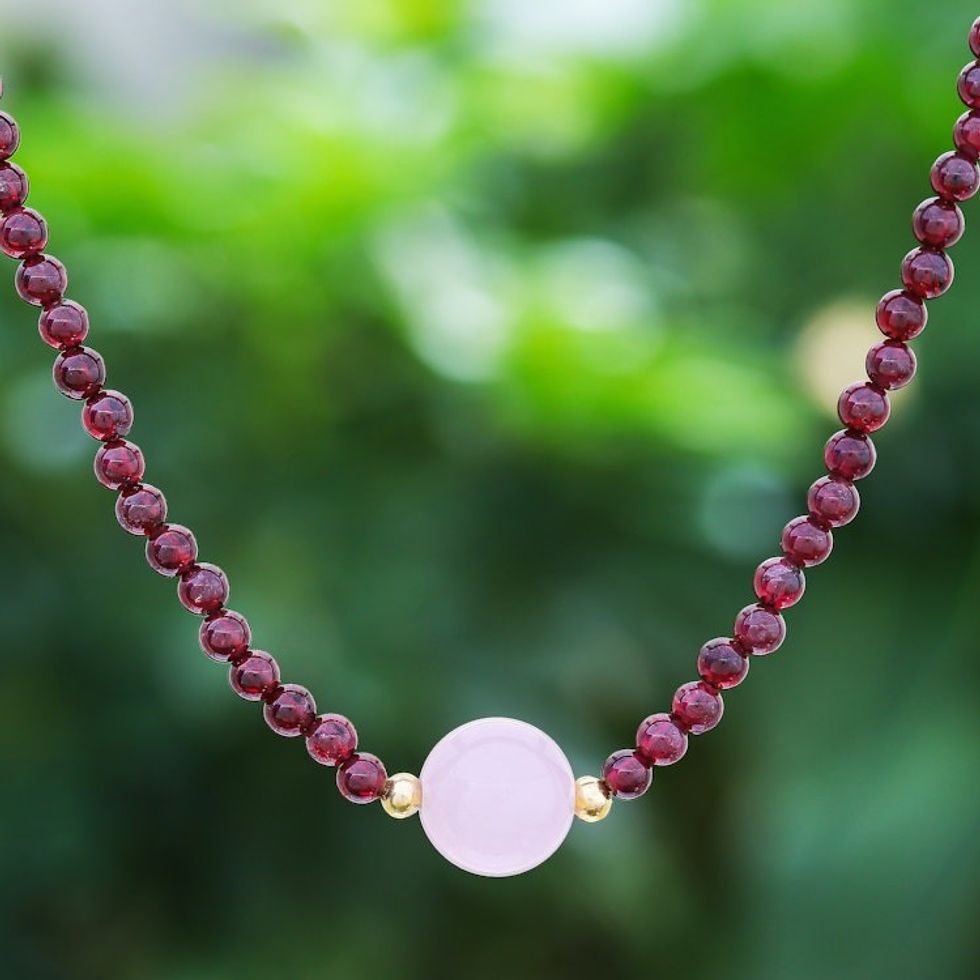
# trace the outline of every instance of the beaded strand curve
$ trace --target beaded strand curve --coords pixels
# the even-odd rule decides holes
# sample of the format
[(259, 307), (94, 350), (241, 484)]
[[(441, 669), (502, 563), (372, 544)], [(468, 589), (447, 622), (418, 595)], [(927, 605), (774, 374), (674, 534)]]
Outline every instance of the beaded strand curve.
[[(929, 174), (935, 194), (916, 207), (911, 225), (918, 244), (901, 261), (901, 287), (885, 294), (876, 307), (875, 322), (886, 339), (869, 349), (865, 364), (867, 379), (844, 389), (836, 406), (844, 428), (832, 435), (823, 449), (827, 473), (809, 487), (806, 513), (788, 522), (781, 535), (782, 554), (762, 561), (753, 575), (756, 601), (738, 612), (731, 636), (708, 640), (697, 657), (698, 680), (681, 685), (674, 694), (670, 711), (650, 715), (638, 727), (634, 746), (611, 753), (598, 776), (582, 776), (575, 784), (575, 814), (591, 823), (609, 814), (613, 799), (633, 800), (648, 791), (656, 767), (674, 764), (686, 754), (689, 737), (715, 729), (724, 714), (723, 693), (745, 680), (752, 657), (769, 655), (779, 649), (787, 633), (782, 611), (798, 603), (805, 591), (805, 571), (827, 560), (833, 546), (833, 531), (853, 521), (861, 504), (856, 482), (871, 473), (877, 456), (870, 436), (889, 420), (889, 392), (904, 387), (915, 377), (916, 357), (908, 345), (927, 325), (926, 302), (945, 293), (955, 274), (946, 250), (958, 241), (965, 227), (959, 203), (973, 196), (980, 186), (980, 17), (972, 24), (968, 42), (976, 59), (960, 72), (956, 90), (968, 108), (952, 130), (955, 149), (939, 156)], [(301, 685), (282, 683), (278, 664), (270, 654), (253, 648), (248, 620), (228, 607), (229, 583), (220, 567), (198, 560), (197, 540), (188, 528), (168, 521), (167, 504), (162, 491), (144, 481), (145, 463), (141, 449), (127, 439), (135, 418), (129, 398), (107, 387), (103, 357), (84, 344), (89, 330), (88, 314), (80, 304), (65, 298), (69, 278), (62, 262), (45, 252), (49, 232), (43, 216), (25, 205), (30, 184), (24, 171), (9, 160), (21, 143), (16, 121), (0, 110), (0, 251), (20, 261), (14, 280), (22, 300), (41, 308), (38, 328), (43, 341), (58, 351), (53, 368), (54, 385), (64, 396), (82, 402), (82, 427), (100, 443), (93, 468), (100, 483), (117, 493), (116, 515), (123, 530), (145, 539), (147, 562), (161, 575), (177, 579), (179, 602), (201, 617), (200, 646), (209, 658), (229, 665), (229, 684), (241, 698), (262, 703), (266, 724), (279, 735), (304, 738), (309, 755), (320, 764), (337, 768), (337, 785), (343, 797), (358, 804), (381, 800), (387, 812), (400, 819), (418, 812), (422, 801), (420, 780), (409, 772), (390, 776), (377, 756), (359, 750), (354, 724), (340, 714), (318, 714), (313, 696)]]

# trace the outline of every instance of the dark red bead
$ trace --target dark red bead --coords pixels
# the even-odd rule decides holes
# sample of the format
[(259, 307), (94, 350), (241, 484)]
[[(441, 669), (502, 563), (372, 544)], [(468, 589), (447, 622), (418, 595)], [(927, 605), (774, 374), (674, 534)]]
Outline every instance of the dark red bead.
[(387, 773), (384, 766), (376, 756), (362, 752), (352, 756), (338, 767), (336, 779), (338, 790), (349, 801), (359, 804), (368, 804), (381, 797), (384, 791), (387, 778)]
[(976, 62), (971, 62), (963, 67), (957, 80), (957, 91), (964, 104), (971, 108), (980, 108), (980, 65)]
[(0, 222), (0, 249), (8, 256), (19, 259), (41, 252), (48, 243), (48, 229), (46, 221), (38, 212), (30, 208), (23, 208), (9, 212)]
[(138, 446), (124, 439), (116, 439), (102, 444), (96, 454), (94, 466), (94, 472), (100, 483), (112, 490), (118, 490), (126, 486), (139, 483), (145, 471), (145, 462), (141, 451)]
[(104, 361), (99, 353), (91, 348), (77, 347), (63, 351), (56, 357), (52, 371), (52, 375), (55, 386), (66, 397), (76, 400), (86, 399), (96, 394), (105, 380), (106, 372)]
[(954, 144), (960, 152), (971, 159), (976, 160), (980, 154), (980, 114), (975, 110), (969, 110), (961, 115), (954, 126), (953, 135)]
[(890, 390), (900, 389), (909, 383), (915, 375), (917, 362), (914, 352), (905, 344), (899, 341), (889, 340), (871, 347), (866, 358), (866, 369), (869, 379), (880, 388)]
[(48, 306), (61, 300), (67, 288), (68, 278), (64, 265), (54, 257), (41, 253), (25, 259), (18, 268), (15, 279), (15, 285), (18, 293), (24, 301), (36, 306)]
[(68, 300), (43, 310), (39, 318), (38, 327), (41, 338), (52, 348), (70, 348), (80, 345), (88, 335), (89, 321), (86, 309), (73, 301)]
[(210, 563), (193, 564), (189, 569), (181, 573), (178, 585), (178, 597), (183, 606), (192, 613), (204, 615), (217, 611), (223, 607), (229, 596), (229, 584), (226, 576), (220, 568)]
[(935, 162), (930, 173), (930, 178), (934, 191), (943, 198), (952, 201), (963, 201), (972, 197), (980, 187), (980, 170), (973, 159), (957, 151), (948, 151), (940, 156)]
[(881, 332), (892, 339), (901, 340), (909, 340), (919, 335), (923, 330), (927, 322), (927, 308), (920, 298), (902, 290), (894, 290), (885, 294), (879, 302), (876, 311), (876, 321)]
[(356, 729), (346, 717), (338, 714), (325, 714), (316, 718), (306, 739), (307, 750), (313, 760), (324, 766), (338, 766), (356, 753), (358, 741)]
[(755, 592), (760, 601), (771, 608), (779, 610), (790, 607), (799, 601), (805, 590), (805, 577), (801, 568), (785, 557), (774, 557), (761, 562), (754, 575), (754, 586)]
[(741, 647), (754, 655), (767, 655), (777, 650), (785, 640), (786, 628), (782, 615), (759, 604), (745, 606), (738, 614), (734, 624), (734, 635)]
[(17, 150), (20, 142), (20, 134), (18, 125), (12, 117), (5, 112), (0, 111), (0, 160), (5, 160)]
[(198, 552), (196, 539), (188, 528), (175, 524), (169, 524), (153, 532), (147, 541), (146, 548), (147, 561), (154, 570), (163, 575), (173, 577), (190, 567), (196, 560)]
[(875, 447), (869, 437), (863, 434), (842, 430), (831, 436), (825, 447), (824, 458), (829, 473), (847, 480), (854, 481), (864, 478), (873, 470), (876, 459)]
[(935, 298), (947, 291), (954, 278), (954, 269), (952, 261), (944, 252), (920, 248), (916, 248), (909, 252), (903, 260), (901, 269), (902, 279), (907, 289), (914, 294), (925, 299)]
[(807, 499), (809, 511), (814, 518), (830, 527), (841, 527), (851, 522), (857, 514), (860, 506), (860, 497), (857, 489), (850, 481), (826, 476), (815, 481), (809, 489)]
[(922, 244), (936, 248), (947, 248), (958, 242), (962, 235), (965, 227), (964, 215), (956, 204), (936, 197), (923, 201), (915, 210), (912, 223), (914, 235)]
[(881, 428), (888, 420), (890, 413), (890, 406), (887, 395), (881, 390), (866, 382), (858, 382), (843, 390), (838, 402), (838, 414), (844, 425), (853, 430), (863, 432), (872, 432)]
[(711, 686), (702, 681), (695, 681), (683, 685), (675, 692), (672, 703), (672, 716), (685, 731), (694, 735), (702, 734), (716, 727), (723, 715), (724, 707), (721, 695)]
[(980, 17), (978, 17), (972, 25), (969, 35), (969, 44), (972, 52), (980, 59)]
[(269, 654), (262, 651), (250, 651), (246, 657), (232, 664), (229, 673), (229, 681), (233, 690), (245, 700), (259, 701), (279, 686), (280, 674), (278, 664)]
[(647, 762), (634, 749), (622, 749), (611, 754), (604, 763), (602, 769), (602, 778), (610, 794), (618, 799), (629, 800), (636, 799), (644, 794), (652, 784), (653, 772)]
[(685, 754), (688, 746), (688, 738), (686, 733), (668, 713), (657, 713), (646, 718), (639, 726), (636, 737), (636, 751), (648, 765), (665, 766), (678, 762)]
[(6, 212), (17, 208), (23, 205), (27, 198), (29, 190), (29, 181), (24, 171), (15, 164), (3, 161), (0, 165), (0, 212)]
[(199, 633), (199, 640), (202, 651), (211, 659), (220, 662), (235, 661), (244, 656), (251, 641), (251, 631), (247, 620), (239, 613), (227, 609), (210, 615), (202, 622)]
[(133, 425), (133, 410), (129, 398), (117, 391), (103, 390), (88, 399), (82, 410), (82, 425), (93, 438), (101, 440), (112, 439), (127, 435)]
[(316, 706), (313, 697), (307, 689), (298, 685), (288, 684), (283, 686), (268, 699), (264, 711), (265, 720), (271, 729), (278, 734), (288, 737), (295, 737), (305, 734), (314, 722), (316, 711)]
[(705, 682), (718, 689), (730, 689), (740, 684), (749, 671), (749, 659), (729, 638), (715, 638), (707, 642), (701, 647), (697, 660), (698, 674)]
[(791, 520), (784, 528), (780, 539), (785, 556), (795, 563), (804, 567), (817, 566), (828, 558), (833, 548), (832, 533), (808, 516), (802, 516)]
[(115, 510), (117, 519), (121, 527), (129, 533), (136, 535), (145, 535), (150, 533), (165, 521), (167, 514), (167, 504), (164, 495), (155, 487), (145, 484), (141, 484), (135, 487), (123, 489), (116, 501)]

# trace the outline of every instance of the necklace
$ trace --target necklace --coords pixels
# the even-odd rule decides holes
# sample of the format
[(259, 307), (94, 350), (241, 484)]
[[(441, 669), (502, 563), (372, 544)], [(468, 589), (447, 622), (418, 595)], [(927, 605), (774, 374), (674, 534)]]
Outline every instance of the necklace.
[[(884, 336), (866, 355), (867, 378), (844, 389), (837, 406), (843, 428), (829, 439), (823, 451), (827, 472), (808, 489), (807, 513), (790, 521), (782, 531), (782, 554), (761, 562), (754, 575), (755, 602), (738, 612), (731, 635), (705, 642), (697, 658), (698, 678), (677, 688), (669, 711), (650, 715), (640, 723), (633, 746), (610, 754), (598, 775), (576, 779), (564, 753), (549, 736), (529, 724), (509, 718), (482, 718), (452, 731), (433, 748), (418, 774), (389, 774), (378, 757), (360, 749), (355, 726), (341, 714), (319, 713), (311, 693), (300, 685), (282, 682), (278, 664), (270, 654), (253, 647), (249, 623), (227, 607), (230, 586), (222, 569), (199, 559), (196, 538), (188, 528), (169, 521), (165, 495), (144, 480), (143, 452), (127, 438), (133, 425), (133, 408), (127, 396), (105, 387), (106, 369), (100, 354), (85, 345), (90, 326), (85, 308), (65, 297), (68, 283), (64, 265), (45, 251), (49, 233), (43, 216), (25, 205), (29, 180), (10, 159), (19, 145), (20, 131), (12, 118), (0, 111), (0, 250), (20, 261), (15, 282), (20, 298), (40, 308), (39, 331), (44, 341), (57, 351), (52, 377), (59, 392), (82, 403), (82, 425), (100, 444), (94, 459), (98, 481), (116, 493), (116, 515), (124, 530), (145, 540), (147, 561), (158, 574), (176, 579), (179, 601), (201, 618), (199, 641), (206, 656), (228, 666), (231, 687), (243, 699), (261, 703), (267, 725), (279, 735), (302, 739), (313, 761), (335, 769), (340, 795), (359, 805), (377, 801), (397, 820), (419, 814), (426, 835), (441, 854), (463, 869), (486, 876), (511, 876), (537, 866), (559, 848), (576, 816), (591, 824), (605, 819), (616, 800), (638, 799), (650, 787), (656, 767), (672, 765), (686, 755), (689, 739), (717, 727), (724, 711), (723, 694), (745, 680), (753, 657), (766, 656), (781, 647), (786, 631), (782, 611), (802, 599), (806, 570), (823, 562), (832, 551), (834, 530), (853, 521), (861, 504), (855, 483), (870, 473), (877, 457), (870, 436), (889, 420), (889, 392), (910, 383), (917, 363), (908, 345), (927, 325), (926, 301), (945, 293), (953, 280), (953, 266), (945, 251), (962, 237), (965, 222), (957, 203), (972, 197), (980, 187), (980, 60), (968, 64), (959, 75), (958, 93), (968, 108), (953, 127), (955, 149), (938, 157), (929, 175), (935, 194), (916, 208), (912, 227), (918, 243), (901, 265), (902, 288), (887, 292), (876, 308), (876, 322)], [(980, 18), (968, 35), (972, 52), (980, 59)]]

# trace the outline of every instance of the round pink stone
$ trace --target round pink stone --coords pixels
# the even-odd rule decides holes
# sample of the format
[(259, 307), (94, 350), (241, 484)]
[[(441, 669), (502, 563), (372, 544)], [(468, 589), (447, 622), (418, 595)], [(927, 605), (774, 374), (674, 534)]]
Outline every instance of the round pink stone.
[(545, 733), (527, 723), (507, 718), (485, 718), (468, 723), (447, 734), (431, 751), (421, 770), (422, 802), (420, 817), (424, 832), (438, 852), (450, 862), (471, 873), (492, 877), (517, 875), (536, 867), (555, 852), (567, 835), (574, 817), (575, 779), (568, 761), (558, 745)]

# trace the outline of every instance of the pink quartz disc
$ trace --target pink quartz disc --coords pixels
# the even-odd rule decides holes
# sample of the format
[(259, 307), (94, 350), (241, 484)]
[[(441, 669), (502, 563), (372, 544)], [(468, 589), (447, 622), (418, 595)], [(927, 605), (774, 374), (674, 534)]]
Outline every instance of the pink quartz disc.
[(438, 852), (450, 862), (469, 872), (483, 876), (498, 877), (517, 875), (536, 867), (554, 853), (566, 837), (574, 817), (575, 781), (569, 762), (557, 744), (544, 732), (525, 722), (507, 718), (484, 718), (465, 724), (446, 735), (430, 752), (421, 770), (422, 800), (420, 818), (425, 833)]

